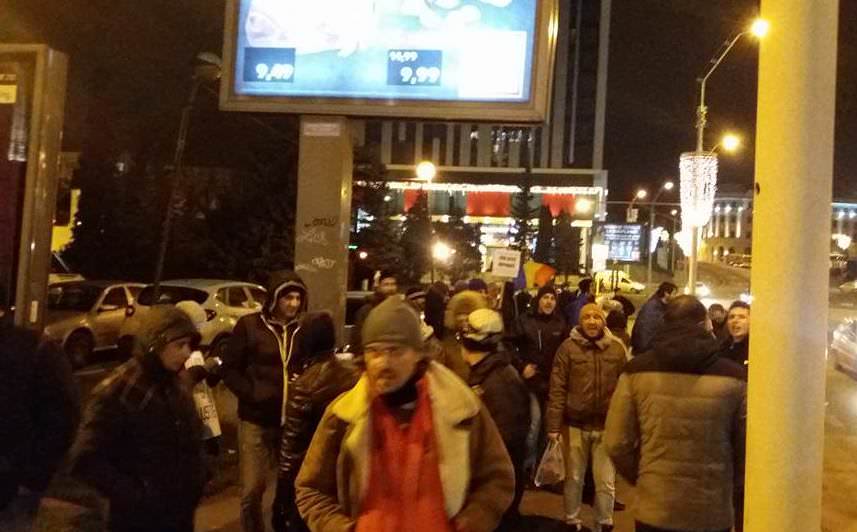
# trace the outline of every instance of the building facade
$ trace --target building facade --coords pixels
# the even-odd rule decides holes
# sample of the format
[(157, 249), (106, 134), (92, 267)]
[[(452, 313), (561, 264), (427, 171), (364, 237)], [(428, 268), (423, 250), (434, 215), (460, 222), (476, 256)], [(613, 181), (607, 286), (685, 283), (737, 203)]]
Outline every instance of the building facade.
[[(404, 216), (420, 190), (427, 192), (432, 217), (442, 220), (454, 208), (464, 213), (466, 222), (482, 224), (484, 245), (503, 247), (511, 223), (511, 203), (527, 173), (535, 195), (534, 206), (545, 205), (557, 216), (562, 209), (575, 218), (574, 225), (582, 228), (584, 242), (589, 236), (593, 220), (604, 219), (608, 172), (603, 165), (611, 0), (571, 0), (559, 3), (559, 27), (549, 119), (545, 125), (515, 126), (486, 123), (446, 123), (400, 120), (354, 121), (355, 145), (375, 151), (374, 156), (385, 166), (391, 191), (390, 200), (399, 214)], [(431, 161), (438, 169), (437, 177), (430, 183), (415, 182), (415, 166), (422, 161)], [(585, 242), (582, 256), (585, 262), (587, 246)]]

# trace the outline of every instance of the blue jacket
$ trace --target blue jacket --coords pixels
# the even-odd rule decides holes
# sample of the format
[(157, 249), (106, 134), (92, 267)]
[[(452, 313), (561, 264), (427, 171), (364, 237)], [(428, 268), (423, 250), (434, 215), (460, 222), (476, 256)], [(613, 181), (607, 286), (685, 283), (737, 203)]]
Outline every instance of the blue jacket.
[(635, 354), (640, 354), (648, 350), (651, 346), (657, 331), (661, 326), (666, 308), (666, 304), (653, 295), (642, 307), (636, 320), (632, 333), (631, 344)]

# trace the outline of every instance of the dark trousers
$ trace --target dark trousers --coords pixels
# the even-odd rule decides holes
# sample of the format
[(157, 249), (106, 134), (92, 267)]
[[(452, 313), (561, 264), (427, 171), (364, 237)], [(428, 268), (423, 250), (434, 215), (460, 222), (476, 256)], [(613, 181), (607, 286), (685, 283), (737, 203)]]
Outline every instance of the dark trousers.
[[(700, 532), (698, 531), (681, 530), (673, 529), (668, 529), (660, 528), (648, 525), (637, 521), (635, 524), (635, 532)], [(731, 529), (725, 529), (722, 531), (716, 531), (719, 532), (730, 532)]]

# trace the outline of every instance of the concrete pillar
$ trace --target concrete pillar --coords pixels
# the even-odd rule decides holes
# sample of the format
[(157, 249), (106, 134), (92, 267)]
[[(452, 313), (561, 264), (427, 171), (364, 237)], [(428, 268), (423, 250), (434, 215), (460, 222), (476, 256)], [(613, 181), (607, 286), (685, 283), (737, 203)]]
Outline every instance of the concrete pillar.
[(327, 310), (332, 311), (340, 340), (344, 324), (348, 269), (348, 264), (353, 158), (351, 133), (347, 119), (340, 117), (302, 116), (301, 121), (298, 173), (297, 211), (295, 229), (295, 269), (308, 286), (310, 310)]
[[(829, 239), (819, 237), (830, 230), (831, 211), (838, 12), (838, 0), (761, 0), (761, 16), (771, 23), (771, 33), (761, 42), (756, 153), (752, 286), (755, 299), (752, 312), (753, 329), (760, 333), (751, 335), (749, 374), (749, 404), (745, 531), (751, 532), (818, 532), (821, 528), (821, 509), (828, 298)], [(789, 235), (789, 245), (783, 246), (783, 235)]]

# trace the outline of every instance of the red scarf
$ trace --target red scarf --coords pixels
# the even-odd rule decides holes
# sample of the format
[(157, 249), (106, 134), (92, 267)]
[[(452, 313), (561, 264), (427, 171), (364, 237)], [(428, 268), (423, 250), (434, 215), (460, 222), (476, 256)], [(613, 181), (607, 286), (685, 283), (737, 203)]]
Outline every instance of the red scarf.
[(399, 532), (405, 530), (413, 532), (452, 532), (453, 528), (445, 512), (445, 502), (439, 470), (438, 454), (434, 436), (431, 403), (428, 395), (426, 378), (417, 382), (417, 399), (415, 412), (409, 424), (400, 426), (392, 413), (379, 397), (371, 403), (372, 444), (370, 463), (369, 482), (357, 522), (356, 532)]

